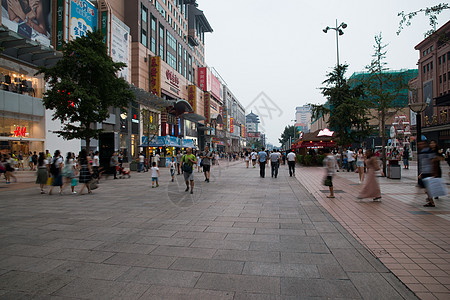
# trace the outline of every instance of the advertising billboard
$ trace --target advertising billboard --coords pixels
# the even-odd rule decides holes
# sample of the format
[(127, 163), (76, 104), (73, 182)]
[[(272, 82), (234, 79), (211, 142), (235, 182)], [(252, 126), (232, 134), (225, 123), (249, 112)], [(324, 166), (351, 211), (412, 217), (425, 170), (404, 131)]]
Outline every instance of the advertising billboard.
[(194, 85), (189, 85), (188, 88), (188, 101), (192, 108), (193, 108), (194, 112), (197, 112), (197, 87)]
[(152, 93), (160, 97), (161, 97), (161, 57), (159, 56), (154, 56), (156, 57), (151, 57), (150, 64), (150, 89), (151, 93)]
[(97, 10), (95, 6), (90, 2), (86, 0), (71, 0), (70, 15), (70, 39), (72, 40), (85, 35), (87, 31), (94, 31), (97, 27)]
[(129, 66), (130, 36), (130, 28), (121, 21), (116, 17), (112, 14), (111, 25), (111, 57), (114, 62), (122, 62), (128, 65), (118, 72), (118, 76), (123, 78), (129, 82)]
[(216, 99), (221, 100), (222, 100), (221, 85), (220, 81), (212, 74), (211, 75), (211, 93)]
[(2, 24), (12, 31), (32, 40), (34, 40), (45, 46), (50, 46), (51, 36), (51, 21), (52, 17), (51, 10), (51, 1), (49, 0), (36, 1), (18, 0), (2, 0)]
[(199, 67), (198, 70), (198, 85), (202, 91), (209, 91), (211, 88), (211, 74), (210, 70), (206, 67)]

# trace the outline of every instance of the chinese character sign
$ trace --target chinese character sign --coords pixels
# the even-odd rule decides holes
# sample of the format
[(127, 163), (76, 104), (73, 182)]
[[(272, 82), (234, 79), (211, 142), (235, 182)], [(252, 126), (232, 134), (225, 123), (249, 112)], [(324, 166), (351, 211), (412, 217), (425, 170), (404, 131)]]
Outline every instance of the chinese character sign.
[(97, 26), (97, 10), (94, 5), (90, 2), (86, 0), (71, 0), (70, 17), (70, 37), (72, 40), (85, 35), (87, 31), (92, 31), (96, 30)]
[(233, 133), (234, 132), (233, 119), (234, 118), (230, 117), (230, 132)]
[(191, 106), (196, 114), (197, 112), (197, 89), (195, 85), (189, 85), (188, 88), (188, 101)]
[(205, 92), (204, 95), (204, 117), (206, 118), (205, 123), (210, 123), (210, 112), (211, 94), (209, 92)]
[(150, 62), (150, 92), (160, 97), (161, 95), (161, 57), (157, 56), (153, 57), (151, 57)]

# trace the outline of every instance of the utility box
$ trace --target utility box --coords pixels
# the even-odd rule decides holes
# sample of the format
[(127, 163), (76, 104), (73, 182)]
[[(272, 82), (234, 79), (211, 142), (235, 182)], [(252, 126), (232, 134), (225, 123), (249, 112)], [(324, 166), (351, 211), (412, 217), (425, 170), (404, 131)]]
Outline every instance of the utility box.
[(387, 177), (391, 179), (401, 179), (401, 167), (398, 160), (389, 160), (389, 162), (387, 172)]

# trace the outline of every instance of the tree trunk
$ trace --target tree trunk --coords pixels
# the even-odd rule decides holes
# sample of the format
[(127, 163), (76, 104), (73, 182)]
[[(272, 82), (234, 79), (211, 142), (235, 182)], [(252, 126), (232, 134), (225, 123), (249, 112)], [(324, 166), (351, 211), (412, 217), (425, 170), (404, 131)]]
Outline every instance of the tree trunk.
[(385, 109), (382, 109), (381, 114), (381, 121), (380, 119), (381, 124), (380, 126), (382, 142), (382, 149), (381, 153), (382, 163), (383, 167), (382, 168), (384, 174), (386, 177), (387, 172), (386, 171), (386, 148), (385, 150), (386, 144), (385, 125), (385, 113), (386, 115)]
[[(86, 136), (88, 137), (85, 137), (86, 147), (87, 154), (89, 155), (90, 151), (90, 140), (91, 140), (90, 136)], [(86, 126), (85, 124), (85, 128), (87, 129), (90, 129), (90, 124), (89, 122)]]

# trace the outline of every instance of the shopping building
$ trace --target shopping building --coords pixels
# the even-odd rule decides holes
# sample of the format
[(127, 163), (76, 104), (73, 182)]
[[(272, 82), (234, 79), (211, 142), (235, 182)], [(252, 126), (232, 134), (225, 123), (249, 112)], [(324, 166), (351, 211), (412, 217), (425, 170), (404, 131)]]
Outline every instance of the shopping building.
[(427, 104), (422, 114), (422, 134), (428, 139), (432, 139), (436, 140), (441, 148), (445, 148), (450, 147), (450, 46), (448, 39), (450, 32), (450, 21), (441, 27), (433, 34), (416, 45), (415, 49), (419, 51), (418, 70), (417, 81), (414, 83), (418, 89), (411, 92), (416, 93), (416, 97), (412, 97), (414, 101)]
[(308, 105), (302, 105), (304, 106), (296, 107), (295, 120), (296, 124), (293, 126), (296, 126), (298, 131), (306, 132), (310, 132), (309, 131), (311, 127), (311, 115), (312, 115), (310, 106)]

